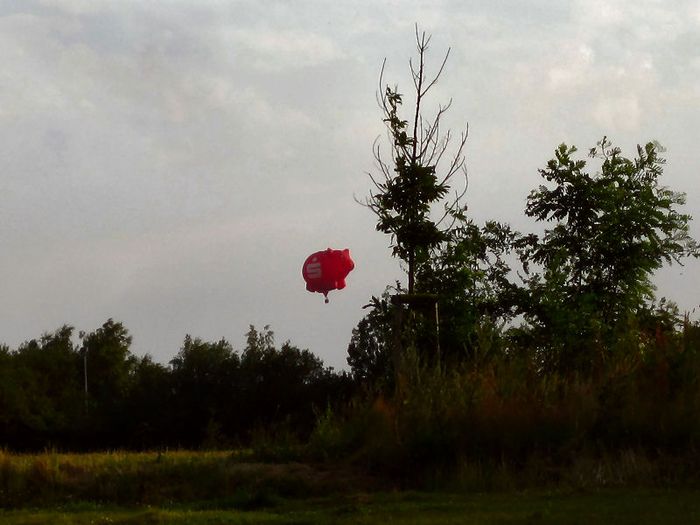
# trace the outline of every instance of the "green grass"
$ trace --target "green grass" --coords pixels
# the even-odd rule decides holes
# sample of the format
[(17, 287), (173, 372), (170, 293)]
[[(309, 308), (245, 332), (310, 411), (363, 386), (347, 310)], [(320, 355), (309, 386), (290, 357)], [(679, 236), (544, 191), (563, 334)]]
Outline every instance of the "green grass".
[[(0, 525), (73, 524), (287, 524), (585, 524), (593, 523), (632, 524), (700, 523), (700, 492), (680, 483), (665, 486), (654, 476), (632, 477), (614, 460), (569, 466), (568, 483), (519, 483), (524, 472), (508, 471), (492, 473), (462, 469), (462, 479), (450, 478), (452, 484), (432, 483), (424, 479), (423, 487), (441, 487), (432, 491), (395, 490), (404, 484), (398, 479), (379, 479), (340, 464), (256, 463), (248, 452), (177, 452), (141, 453), (62, 454), (50, 452), (31, 455), (0, 453)], [(631, 455), (622, 465), (634, 464), (634, 472), (648, 470), (640, 457)]]
[(59, 525), (116, 524), (190, 524), (194, 525), (233, 524), (369, 524), (377, 523), (404, 524), (601, 524), (635, 524), (697, 523), (700, 519), (700, 493), (695, 491), (632, 490), (608, 489), (588, 492), (536, 492), (471, 494), (427, 493), (407, 492), (348, 495), (300, 500), (278, 500), (261, 509), (248, 510), (192, 505), (185, 506), (124, 508), (86, 504), (77, 504), (51, 509), (0, 511), (0, 523), (6, 525), (55, 524)]

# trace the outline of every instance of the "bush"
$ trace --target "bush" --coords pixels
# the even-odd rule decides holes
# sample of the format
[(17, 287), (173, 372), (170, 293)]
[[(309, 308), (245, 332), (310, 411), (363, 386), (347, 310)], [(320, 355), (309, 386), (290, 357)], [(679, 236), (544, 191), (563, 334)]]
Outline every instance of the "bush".
[(393, 393), (380, 395), (362, 394), (343, 412), (326, 411), (320, 417), (308, 445), (308, 454), (317, 459), (345, 459), (402, 481), (424, 483), (429, 480), (479, 477), (486, 484), (500, 485), (522, 472), (523, 479), (552, 481), (570, 479), (565, 472), (575, 466), (587, 484), (593, 477), (585, 462), (610, 471), (599, 479), (667, 479), (655, 458), (681, 457), (694, 451), (700, 435), (700, 423), (695, 416), (700, 410), (700, 391), (697, 380), (700, 369), (700, 356), (679, 336), (662, 340), (640, 338), (638, 334), (605, 351), (605, 357), (593, 371), (568, 373), (540, 368), (536, 358), (523, 352), (499, 355), (480, 363), (466, 363), (450, 369), (422, 365), (414, 350), (403, 355)]

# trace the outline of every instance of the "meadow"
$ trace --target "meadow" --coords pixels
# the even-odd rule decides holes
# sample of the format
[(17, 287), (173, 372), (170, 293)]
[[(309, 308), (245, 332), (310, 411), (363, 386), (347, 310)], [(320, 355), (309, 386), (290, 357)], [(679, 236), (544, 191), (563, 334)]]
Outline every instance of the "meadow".
[(700, 518), (700, 492), (692, 488), (666, 488), (642, 482), (623, 485), (603, 478), (601, 472), (617, 468), (613, 463), (590, 465), (585, 478), (582, 468), (564, 483), (515, 488), (515, 474), (501, 468), (499, 483), (491, 481), (489, 491), (470, 487), (477, 479), (432, 489), (415, 490), (403, 488), (400, 481), (375, 477), (342, 463), (260, 462), (251, 450), (197, 452), (177, 451), (143, 452), (111, 452), (87, 454), (63, 454), (49, 451), (39, 454), (13, 454), (5, 452), (0, 455), (0, 523), (10, 525), (51, 524), (125, 524), (310, 523), (465, 523), (469, 524), (526, 523), (691, 523)]

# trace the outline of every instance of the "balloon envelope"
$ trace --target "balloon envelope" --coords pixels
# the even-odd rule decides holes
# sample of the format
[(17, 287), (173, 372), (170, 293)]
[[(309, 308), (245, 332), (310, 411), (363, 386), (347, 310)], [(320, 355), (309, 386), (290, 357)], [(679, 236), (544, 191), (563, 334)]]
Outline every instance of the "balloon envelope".
[(306, 283), (306, 289), (311, 292), (323, 293), (326, 298), (326, 302), (328, 302), (327, 295), (329, 291), (343, 289), (346, 285), (345, 279), (349, 273), (354, 269), (354, 263), (350, 256), (349, 249), (339, 250), (335, 250), (328, 248), (327, 250), (316, 252), (307, 257), (302, 267), (302, 275)]

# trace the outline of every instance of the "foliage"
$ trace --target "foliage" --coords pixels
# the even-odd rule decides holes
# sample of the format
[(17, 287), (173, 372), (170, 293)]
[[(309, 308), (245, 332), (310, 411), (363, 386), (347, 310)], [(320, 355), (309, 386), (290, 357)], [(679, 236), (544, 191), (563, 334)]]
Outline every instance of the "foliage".
[(163, 365), (155, 362), (147, 355), (138, 360), (133, 370), (133, 376), (130, 388), (124, 400), (122, 407), (123, 412), (129, 415), (128, 422), (126, 426), (124, 439), (119, 448), (142, 450), (155, 449), (174, 442), (175, 417), (172, 384), (172, 370)]
[[(530, 353), (539, 367), (588, 373), (604, 365), (608, 353), (623, 345), (625, 338), (637, 339), (661, 326), (668, 331), (672, 323), (679, 327), (679, 316), (664, 299), (656, 307), (652, 275), (663, 264), (699, 254), (698, 244), (689, 235), (690, 216), (677, 211), (686, 197), (660, 184), (664, 161), (659, 155), (659, 146), (653, 143), (638, 148), (637, 159), (627, 159), (604, 138), (589, 154), (601, 163), (601, 172), (591, 176), (586, 170), (586, 162), (575, 158), (576, 148), (563, 145), (556, 150), (554, 159), (540, 173), (553, 187), (543, 185), (529, 195), (526, 213), (541, 222), (554, 222), (540, 235), (522, 235), (506, 225), (490, 220), (481, 228), (463, 216), (454, 222), (415, 273), (421, 290), (438, 296), (440, 312), (440, 346), (443, 365), (465, 361), (482, 361), (505, 354)], [(396, 357), (390, 357), (398, 336), (392, 323), (395, 307), (386, 298), (373, 298), (371, 312), (355, 327), (348, 351), (348, 361), (356, 378), (366, 383), (389, 384)], [(411, 343), (418, 348), (430, 348), (427, 338), (419, 336)], [(515, 253), (519, 256), (521, 268), (516, 267)]]
[[(449, 231), (446, 241), (435, 250), (429, 262), (419, 270), (418, 279), (425, 291), (434, 294), (439, 298), (440, 332), (440, 346), (443, 362), (458, 362), (467, 359), (483, 359), (485, 351), (496, 351), (495, 347), (488, 348), (482, 339), (489, 327), (499, 327), (511, 320), (515, 315), (522, 291), (511, 281), (511, 268), (506, 259), (519, 236), (507, 225), (490, 220), (481, 228), (470, 220), (461, 220)], [(477, 355), (477, 348), (483, 355)]]
[(277, 350), (274, 346), (274, 336), (267, 326), (262, 332), (258, 332), (251, 326), (247, 336), (248, 344), (241, 357), (241, 383), (246, 389), (241, 398), (240, 410), (247, 413), (246, 427), (254, 429), (284, 427), (285, 433), (290, 431), (306, 437), (313, 427), (315, 420), (315, 410), (340, 401), (347, 397), (350, 389), (350, 379), (344, 374), (335, 374), (332, 369), (324, 367), (320, 359), (307, 350), (301, 350), (287, 341)]
[(72, 440), (75, 436), (75, 421), (81, 421), (83, 412), (83, 399), (80, 368), (78, 368), (79, 359), (72, 342), (73, 327), (64, 325), (53, 333), (44, 335), (39, 339), (33, 339), (21, 345), (16, 351), (5, 355), (4, 364), (8, 365), (13, 377), (10, 383), (12, 390), (7, 392), (6, 402), (8, 402), (5, 430), (9, 439), (30, 447), (62, 440)]
[[(443, 365), (487, 358), (487, 354), (500, 352), (499, 328), (514, 318), (525, 292), (513, 283), (507, 258), (520, 236), (506, 225), (491, 221), (481, 227), (466, 219), (455, 223), (446, 236), (446, 241), (431, 251), (431, 257), (416, 273), (421, 290), (438, 297), (440, 359)], [(393, 386), (395, 356), (391, 355), (395, 340), (394, 314), (397, 306), (391, 304), (388, 288), (381, 298), (374, 297), (368, 306), (372, 308), (353, 330), (347, 359), (356, 380), (367, 384)], [(423, 326), (416, 324), (413, 337), (408, 338), (407, 347), (432, 348), (435, 327), (425, 320)], [(490, 339), (492, 344), (488, 346), (485, 339)]]
[(171, 362), (172, 370), (173, 411), (175, 432), (180, 438), (183, 446), (191, 447), (201, 443), (208, 439), (211, 445), (218, 445), (213, 438), (217, 428), (216, 422), (222, 420), (222, 412), (227, 410), (232, 382), (239, 367), (239, 358), (225, 339), (212, 343), (186, 335), (181, 350)]
[[(552, 185), (542, 185), (528, 197), (526, 215), (549, 224), (542, 235), (522, 235), (501, 224), (489, 221), (482, 229), (463, 217), (455, 222), (416, 273), (421, 289), (439, 295), (441, 312), (441, 350), (453, 358), (436, 366), (423, 358), (420, 338), (397, 359), (387, 360), (393, 340), (389, 304), (374, 299), (374, 309), (354, 331), (348, 359), (362, 379), (382, 377), (381, 371), (371, 369), (384, 361), (394, 367), (393, 389), (366, 389), (364, 401), (357, 402), (348, 413), (323, 417), (311, 441), (318, 456), (348, 455), (378, 471), (398, 477), (459, 476), (459, 465), (504, 465), (517, 471), (545, 457), (544, 477), (548, 464), (559, 477), (562, 465), (574, 465), (580, 457), (598, 457), (630, 451), (642, 458), (658, 455), (681, 456), (698, 445), (700, 430), (693, 415), (700, 407), (697, 385), (700, 374), (700, 328), (666, 299), (656, 301), (651, 277), (662, 265), (700, 254), (698, 244), (689, 235), (690, 216), (677, 211), (686, 197), (660, 184), (664, 163), (654, 142), (638, 148), (637, 158), (630, 160), (604, 138), (589, 154), (601, 163), (600, 173), (589, 175), (585, 161), (575, 159), (576, 148), (561, 145), (541, 175)], [(515, 270), (514, 254), (519, 256), (522, 271)]]
[(358, 324), (353, 330), (348, 349), (347, 361), (355, 381), (365, 385), (387, 385), (391, 384), (394, 372), (390, 352), (392, 337), (391, 325), (394, 307), (390, 304), (389, 289), (379, 298), (374, 296), (366, 308), (370, 308), (369, 312)]
[(121, 430), (129, 424), (130, 416), (123, 411), (123, 404), (131, 387), (134, 369), (139, 360), (130, 353), (132, 339), (127, 330), (121, 323), (108, 319), (100, 328), (88, 334), (82, 334), (82, 345), (79, 351), (86, 360), (81, 364), (86, 365), (87, 391), (87, 426), (89, 430), (89, 441), (101, 441), (109, 444), (112, 437), (119, 437), (110, 444), (119, 446)]
[[(426, 59), (431, 37), (419, 32), (416, 25), (417, 64), (409, 60), (414, 89), (414, 105), (411, 122), (400, 115), (404, 97), (396, 87), (384, 86), (384, 66), (380, 75), (379, 103), (388, 132), (391, 149), (391, 163), (385, 160), (379, 143), (375, 141), (374, 154), (381, 176), (370, 175), (374, 188), (365, 204), (377, 215), (377, 230), (391, 235), (393, 254), (405, 262), (408, 275), (407, 296), (416, 298), (416, 293), (437, 297), (439, 304), (439, 327), (431, 320), (435, 314), (421, 316), (417, 305), (410, 304), (407, 319), (400, 310), (402, 306), (389, 304), (388, 298), (371, 298), (372, 311), (356, 326), (350, 343), (348, 361), (356, 377), (365, 383), (381, 378), (385, 385), (391, 376), (392, 359), (389, 350), (405, 340), (405, 346), (442, 348), (442, 359), (471, 355), (479, 324), (497, 323), (512, 317), (515, 288), (507, 280), (509, 269), (503, 259), (516, 235), (508, 226), (490, 221), (482, 229), (466, 218), (466, 208), (461, 201), (466, 192), (466, 173), (464, 150), (467, 138), (466, 129), (455, 143), (451, 131), (441, 133), (442, 120), (452, 103), (440, 105), (434, 118), (426, 118), (423, 111), (426, 97), (440, 78), (449, 56), (449, 48), (434, 76), (426, 74)], [(465, 175), (465, 186), (456, 192), (453, 199), (448, 198), (458, 174)], [(435, 214), (438, 203), (444, 204), (442, 212)]]
[(431, 119), (425, 119), (423, 112), (424, 99), (440, 77), (449, 55), (448, 50), (437, 73), (431, 79), (425, 73), (425, 61), (431, 38), (416, 28), (416, 41), (418, 57), (418, 65), (409, 62), (415, 93), (415, 102), (411, 126), (400, 114), (404, 96), (395, 88), (383, 85), (383, 68), (380, 77), (379, 103), (389, 135), (392, 159), (390, 163), (384, 160), (379, 143), (375, 142), (374, 155), (382, 177), (370, 176), (375, 188), (364, 204), (377, 216), (376, 230), (391, 235), (393, 253), (407, 264), (409, 295), (414, 292), (415, 271), (428, 260), (430, 250), (445, 240), (447, 228), (440, 225), (447, 218), (461, 217), (462, 212), (459, 192), (453, 201), (444, 203), (444, 213), (442, 219), (436, 220), (431, 215), (434, 205), (444, 201), (450, 191), (453, 177), (460, 173), (465, 173), (463, 151), (467, 136), (465, 131), (456, 143), (451, 161), (445, 160), (445, 167), (441, 172), (441, 163), (448, 151), (452, 138), (449, 131), (441, 136), (440, 129), (441, 121), (451, 102), (439, 107), (436, 116)]
[(48, 447), (78, 450), (125, 448), (199, 447), (218, 448), (249, 442), (263, 431), (276, 436), (282, 435), (282, 429), (300, 439), (308, 436), (314, 426), (316, 410), (339, 403), (349, 396), (352, 386), (349, 376), (326, 367), (316, 356), (287, 342), (276, 348), (272, 331), (267, 327), (260, 332), (251, 326), (247, 336), (247, 346), (239, 355), (226, 340), (209, 342), (187, 335), (181, 348), (168, 367), (154, 362), (150, 356), (136, 357), (130, 352), (131, 336), (122, 324), (110, 319), (96, 330), (80, 336), (80, 344), (73, 344), (73, 328), (68, 326), (23, 344), (15, 351), (0, 346), (0, 446), (18, 450), (38, 450)]
[(577, 148), (562, 144), (555, 152), (555, 156), (540, 173), (553, 187), (542, 185), (528, 196), (526, 214), (542, 222), (553, 222), (541, 238), (532, 234), (521, 245), (521, 258), (526, 268), (536, 267), (526, 281), (529, 296), (523, 310), (538, 345), (546, 347), (562, 366), (582, 366), (591, 356), (582, 346), (608, 345), (614, 339), (616, 330), (642, 311), (645, 304), (654, 299), (653, 273), (666, 262), (681, 262), (684, 257), (699, 255), (698, 245), (689, 235), (689, 215), (680, 213), (676, 208), (685, 203), (685, 194), (670, 190), (659, 183), (665, 161), (659, 155), (659, 146), (653, 142), (638, 148), (636, 159), (627, 159), (605, 137), (589, 154), (602, 162), (601, 171), (594, 175), (585, 172), (586, 161), (573, 158)]
[[(442, 475), (447, 480), (461, 476), (460, 465), (511, 469), (517, 483), (526, 481), (560, 483), (573, 464), (587, 469), (578, 459), (588, 457), (591, 463), (629, 451), (639, 459), (665, 457), (660, 466), (651, 468), (655, 482), (675, 480), (674, 468), (684, 461), (671, 458), (693, 456), (700, 439), (700, 426), (693, 415), (700, 409), (698, 382), (700, 372), (699, 324), (686, 321), (680, 331), (673, 326), (649, 331), (630, 325), (626, 333), (621, 332), (606, 361), (593, 374), (567, 370), (543, 369), (537, 354), (509, 351), (449, 368), (427, 366), (409, 352), (398, 371), (397, 385), (393, 392), (367, 393), (344, 413), (324, 414), (311, 440), (313, 457), (352, 458), (356, 462), (392, 478), (417, 482)], [(647, 474), (636, 470), (614, 473), (609, 480), (646, 478)]]

